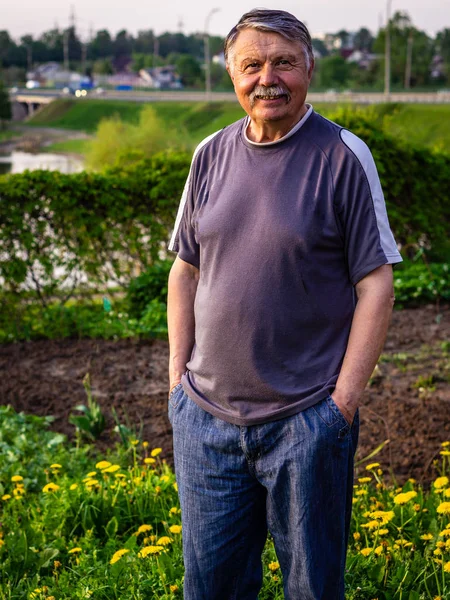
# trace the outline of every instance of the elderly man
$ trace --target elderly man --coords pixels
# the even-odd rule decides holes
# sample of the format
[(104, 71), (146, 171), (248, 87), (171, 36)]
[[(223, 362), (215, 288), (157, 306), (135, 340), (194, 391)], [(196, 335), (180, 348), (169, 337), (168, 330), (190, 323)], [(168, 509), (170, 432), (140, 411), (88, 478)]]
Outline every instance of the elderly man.
[(184, 597), (189, 600), (255, 600), (262, 584), (261, 553), (270, 530), (283, 575), (286, 600), (342, 600), (344, 596), (344, 571), (352, 496), (353, 460), (358, 434), (358, 403), (382, 349), (393, 305), (392, 264), (401, 260), (389, 227), (379, 180), (370, 151), (360, 139), (314, 112), (305, 100), (314, 65), (311, 39), (305, 26), (288, 12), (255, 9), (244, 15), (225, 41), (226, 64), (238, 98), (248, 116), (204, 140), (196, 150), (179, 209), (170, 249), (178, 253), (170, 274), (168, 308), (170, 367), (169, 416), (173, 426), (175, 464), (182, 510), (185, 571)]

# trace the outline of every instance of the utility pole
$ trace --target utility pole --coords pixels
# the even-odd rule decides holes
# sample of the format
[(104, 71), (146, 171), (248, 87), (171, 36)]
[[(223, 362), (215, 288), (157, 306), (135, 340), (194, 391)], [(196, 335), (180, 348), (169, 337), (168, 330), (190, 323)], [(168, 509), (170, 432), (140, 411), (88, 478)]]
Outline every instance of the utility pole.
[(385, 100), (389, 102), (390, 96), (391, 70), (391, 55), (390, 20), (391, 4), (392, 0), (387, 0), (386, 11), (386, 20), (385, 43), (385, 75), (384, 90)]
[(64, 69), (69, 72), (69, 31), (67, 28), (63, 33), (63, 43), (64, 65)]
[(209, 22), (213, 14), (217, 13), (220, 9), (216, 7), (210, 10), (205, 20), (204, 35), (204, 50), (205, 72), (205, 90), (207, 102), (211, 100), (211, 79), (210, 58), (210, 54), (209, 35), (208, 30), (209, 26)]
[(414, 41), (413, 34), (413, 29), (411, 28), (408, 35), (407, 42), (406, 64), (405, 71), (404, 87), (409, 90), (411, 86), (412, 57), (413, 41)]

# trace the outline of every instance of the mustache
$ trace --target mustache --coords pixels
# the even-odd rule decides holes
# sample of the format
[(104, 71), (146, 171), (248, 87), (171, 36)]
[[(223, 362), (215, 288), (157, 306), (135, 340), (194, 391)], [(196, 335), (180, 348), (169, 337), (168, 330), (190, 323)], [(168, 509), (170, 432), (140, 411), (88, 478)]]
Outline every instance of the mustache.
[(249, 96), (249, 100), (253, 105), (256, 99), (271, 99), (276, 98), (282, 96), (286, 97), (287, 102), (289, 102), (291, 98), (289, 92), (282, 86), (278, 85), (266, 86), (260, 85), (256, 85)]

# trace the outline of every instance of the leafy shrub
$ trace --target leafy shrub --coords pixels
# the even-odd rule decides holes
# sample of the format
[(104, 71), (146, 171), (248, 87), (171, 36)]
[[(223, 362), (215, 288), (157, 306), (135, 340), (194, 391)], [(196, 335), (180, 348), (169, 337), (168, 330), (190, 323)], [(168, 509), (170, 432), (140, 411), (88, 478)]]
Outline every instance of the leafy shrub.
[(127, 299), (129, 306), (130, 314), (136, 318), (140, 318), (151, 301), (154, 300), (164, 303), (167, 301), (167, 284), (169, 274), (173, 261), (168, 260), (164, 261), (157, 261), (144, 272), (136, 278), (131, 281), (127, 291)]
[(446, 263), (440, 264), (436, 263), (426, 264), (421, 262), (415, 263), (409, 262), (394, 269), (394, 286), (397, 306), (413, 306), (426, 303), (442, 301), (450, 301), (450, 266)]
[(127, 285), (138, 267), (142, 271), (155, 261), (166, 248), (189, 167), (189, 157), (183, 153), (164, 153), (130, 166), (116, 166), (103, 174), (81, 173), (67, 176), (57, 172), (37, 171), (0, 177), (0, 276), (4, 281), (4, 289), (17, 292), (33, 288), (43, 305), (47, 304), (57, 291), (63, 290), (68, 298), (76, 288), (83, 286), (100, 288), (108, 284)]

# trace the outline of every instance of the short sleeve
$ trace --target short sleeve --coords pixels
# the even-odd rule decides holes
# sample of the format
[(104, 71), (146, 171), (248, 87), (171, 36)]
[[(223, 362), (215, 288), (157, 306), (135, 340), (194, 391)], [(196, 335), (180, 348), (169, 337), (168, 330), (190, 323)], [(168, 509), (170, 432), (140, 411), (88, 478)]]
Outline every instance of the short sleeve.
[(367, 145), (355, 135), (346, 130), (341, 130), (341, 138), (349, 151), (337, 172), (335, 183), (335, 204), (343, 235), (350, 279), (354, 285), (373, 270), (385, 264), (393, 264), (403, 261), (390, 228), (383, 193), (374, 160)]
[(193, 220), (193, 216), (195, 205), (195, 195), (193, 187), (193, 173), (195, 166), (195, 155), (184, 187), (171, 239), (168, 248), (171, 251), (178, 253), (180, 258), (198, 268), (200, 263), (199, 254), (199, 249)]

